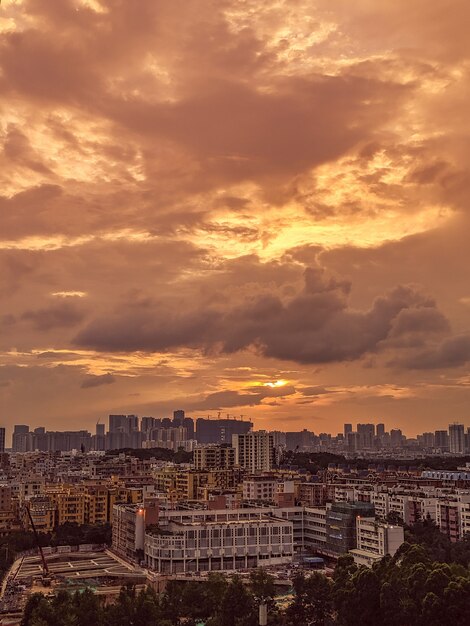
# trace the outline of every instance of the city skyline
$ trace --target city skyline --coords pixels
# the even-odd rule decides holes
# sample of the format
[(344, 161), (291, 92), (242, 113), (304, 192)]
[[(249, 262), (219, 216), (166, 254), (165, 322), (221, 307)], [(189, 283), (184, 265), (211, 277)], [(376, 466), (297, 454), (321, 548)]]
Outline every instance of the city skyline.
[(368, 0), (281, 0), (276, 3), (204, 0), (131, 2), (90, 0), (17, 0), (0, 4), (0, 66), (2, 94), (0, 228), (0, 423), (10, 435), (14, 423), (57, 430), (91, 429), (110, 413), (165, 416), (181, 405), (193, 417), (219, 413), (250, 417), (258, 430), (341, 432), (344, 422), (382, 422), (412, 436), (459, 422), (470, 425), (470, 290), (465, 270), (470, 260), (468, 91), (470, 42), (467, 31), (470, 6), (462, 0), (372, 3)]
[(98, 421), (93, 429), (83, 428), (76, 430), (51, 430), (43, 425), (33, 427), (29, 424), (15, 424), (10, 432), (0, 423), (0, 453), (7, 448), (6, 441), (11, 441), (12, 452), (55, 451), (79, 450), (83, 445), (84, 451), (153, 447), (163, 447), (178, 450), (180, 446), (187, 451), (193, 451), (195, 445), (231, 445), (233, 433), (244, 434), (252, 432), (273, 434), (276, 446), (290, 450), (304, 447), (308, 450), (315, 445), (312, 437), (317, 438), (317, 446), (325, 435), (334, 446), (330, 449), (326, 439), (321, 445), (333, 452), (338, 444), (342, 447), (337, 451), (366, 449), (378, 451), (410, 444), (416, 441), (421, 448), (434, 449), (437, 453), (450, 452), (464, 453), (470, 451), (470, 426), (456, 421), (432, 431), (419, 432), (411, 434), (380, 422), (344, 423), (341, 431), (315, 431), (305, 428), (299, 431), (258, 429), (251, 419), (233, 416), (187, 416), (184, 410), (173, 410), (173, 416), (158, 417), (120, 414), (108, 414), (107, 421)]

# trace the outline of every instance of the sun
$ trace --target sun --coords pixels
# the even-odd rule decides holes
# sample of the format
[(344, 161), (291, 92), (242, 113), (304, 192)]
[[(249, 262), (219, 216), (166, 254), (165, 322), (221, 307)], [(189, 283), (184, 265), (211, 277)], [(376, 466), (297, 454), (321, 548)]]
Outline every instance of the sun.
[(273, 382), (270, 382), (264, 383), (264, 387), (265, 386), (273, 388), (285, 386), (288, 383), (286, 382), (288, 381), (280, 379), (282, 380), (277, 380)]

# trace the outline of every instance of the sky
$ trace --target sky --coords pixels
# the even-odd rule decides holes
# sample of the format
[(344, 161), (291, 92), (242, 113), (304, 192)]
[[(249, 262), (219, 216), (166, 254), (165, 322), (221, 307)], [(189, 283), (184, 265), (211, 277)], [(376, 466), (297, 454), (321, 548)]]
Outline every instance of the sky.
[(15, 422), (56, 429), (90, 428), (113, 412), (164, 417), (181, 408), (193, 417), (222, 414), (253, 419), (256, 428), (339, 433), (344, 422), (384, 422), (409, 434), (442, 428), (455, 420), (470, 426), (470, 237), (469, 2), (465, 0), (159, 0), (3, 0), (0, 11), (0, 423), (10, 429)]

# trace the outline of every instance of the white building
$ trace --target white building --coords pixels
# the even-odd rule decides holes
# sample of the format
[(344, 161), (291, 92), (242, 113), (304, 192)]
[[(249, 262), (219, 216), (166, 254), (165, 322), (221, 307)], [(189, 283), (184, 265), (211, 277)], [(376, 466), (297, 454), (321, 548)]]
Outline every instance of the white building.
[(256, 520), (243, 520), (191, 522), (170, 521), (148, 529), (145, 538), (145, 556), (147, 567), (160, 573), (179, 573), (205, 571), (233, 570), (290, 563), (294, 552), (292, 523), (281, 519), (267, 516)]
[(235, 462), (237, 466), (244, 468), (251, 473), (268, 472), (272, 469), (275, 459), (275, 455), (274, 438), (272, 434), (266, 431), (252, 431), (245, 434), (236, 434), (232, 435), (232, 445), (235, 450)]
[(277, 480), (272, 477), (259, 475), (261, 476), (250, 476), (244, 479), (243, 484), (243, 499), (251, 501), (262, 501), (273, 502), (277, 491)]
[(356, 563), (362, 565), (371, 566), (374, 562), (379, 560), (389, 553), (392, 557), (404, 541), (404, 530), (402, 526), (385, 524), (387, 523), (377, 522), (375, 518), (367, 518), (358, 516), (356, 519), (356, 548), (349, 552), (353, 555)]

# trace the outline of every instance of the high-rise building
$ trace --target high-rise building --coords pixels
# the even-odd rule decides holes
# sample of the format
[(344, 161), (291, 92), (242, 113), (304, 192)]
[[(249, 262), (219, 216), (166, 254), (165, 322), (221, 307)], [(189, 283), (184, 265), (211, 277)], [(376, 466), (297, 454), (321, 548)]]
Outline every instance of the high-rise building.
[(0, 453), (3, 453), (5, 450), (5, 429), (4, 427), (0, 427)]
[(349, 433), (353, 432), (352, 424), (351, 423), (348, 423), (344, 424), (344, 437), (346, 441)]
[(220, 419), (198, 418), (196, 422), (196, 438), (199, 443), (232, 443), (232, 434), (246, 434), (251, 430), (253, 425), (251, 421), (245, 421), (233, 419)]
[(121, 432), (125, 432), (127, 424), (127, 415), (109, 415), (109, 425), (108, 430), (110, 433)]
[(449, 425), (449, 447), (450, 453), (457, 454), (465, 454), (465, 436), (464, 425), (459, 423), (454, 423)]
[(359, 436), (359, 445), (361, 449), (369, 449), (373, 448), (375, 433), (375, 424), (357, 424), (357, 432)]
[[(147, 416), (145, 416), (141, 418), (141, 430), (143, 433), (147, 433), (157, 426), (156, 421), (157, 423), (157, 420), (153, 417)], [(160, 421), (159, 421), (158, 426), (160, 426)]]
[(126, 424), (126, 432), (130, 434), (137, 430), (138, 432), (139, 428), (139, 419), (137, 415), (127, 415)]
[(401, 447), (403, 442), (403, 435), (401, 429), (392, 429), (390, 432), (391, 446), (394, 447)]
[(235, 449), (235, 464), (240, 467), (252, 473), (267, 471), (271, 470), (275, 461), (275, 455), (274, 438), (272, 434), (266, 431), (254, 431), (244, 434), (232, 434), (232, 445)]
[(434, 433), (430, 432), (427, 432), (423, 433), (422, 438), (423, 447), (428, 448), (434, 448), (435, 442), (435, 437)]
[(29, 451), (30, 447), (29, 434), (29, 425), (14, 425), (14, 431), (12, 437), (12, 452), (25, 452)]
[(441, 449), (441, 452), (445, 452), (449, 450), (449, 433), (445, 430), (437, 430), (434, 434), (434, 444), (435, 448)]
[(376, 433), (377, 437), (381, 438), (384, 436), (385, 432), (385, 426), (383, 423), (379, 423), (376, 427)]
[(185, 429), (186, 428), (187, 432), (187, 436), (188, 440), (191, 440), (195, 438), (195, 433), (194, 422), (193, 418), (189, 417), (185, 417), (183, 421), (183, 425)]
[(175, 427), (179, 427), (184, 425), (185, 414), (185, 410), (175, 410), (173, 413), (173, 426)]

